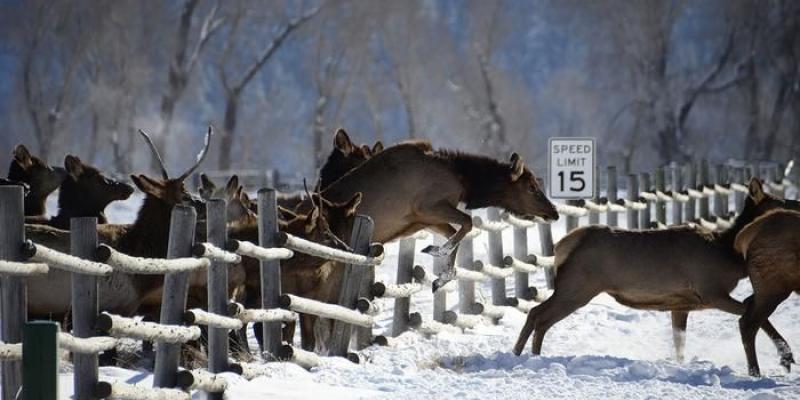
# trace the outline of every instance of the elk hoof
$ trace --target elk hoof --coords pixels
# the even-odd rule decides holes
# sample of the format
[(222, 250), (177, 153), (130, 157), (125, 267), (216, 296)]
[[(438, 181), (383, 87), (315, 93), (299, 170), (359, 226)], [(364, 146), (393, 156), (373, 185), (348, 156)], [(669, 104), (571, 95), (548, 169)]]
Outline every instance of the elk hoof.
[(785, 369), (787, 373), (792, 371), (791, 370), (791, 364), (795, 363), (795, 361), (792, 354), (788, 353), (781, 356), (781, 360), (780, 362), (781, 366)]
[(448, 256), (452, 253), (453, 249), (448, 247), (442, 246), (438, 246), (430, 245), (421, 250), (422, 252), (430, 255), (436, 257), (443, 257)]
[(750, 376), (755, 377), (759, 377), (761, 376), (759, 367), (755, 366), (757, 367), (749, 367), (748, 370)]

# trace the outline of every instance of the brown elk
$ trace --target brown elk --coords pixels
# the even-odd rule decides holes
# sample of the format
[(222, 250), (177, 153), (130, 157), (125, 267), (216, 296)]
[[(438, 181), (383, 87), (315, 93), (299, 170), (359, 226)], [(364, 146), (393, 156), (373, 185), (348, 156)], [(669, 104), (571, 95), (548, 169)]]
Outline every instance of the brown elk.
[[(459, 203), (465, 203), (467, 209), (498, 207), (526, 219), (540, 217), (549, 220), (558, 220), (558, 214), (555, 207), (546, 197), (539, 182), (516, 153), (512, 154), (508, 164), (481, 156), (445, 150), (432, 150), (428, 142), (400, 143), (388, 148), (351, 171), (322, 191), (321, 196), (333, 202), (347, 201), (355, 192), (364, 193), (359, 212), (371, 217), (374, 222), (373, 241), (384, 243), (407, 236), (424, 229), (430, 229), (449, 239), (440, 247), (430, 246), (422, 251), (435, 256), (450, 256), (448, 264), (452, 268), (458, 243), (472, 228), (471, 216), (458, 209)], [(435, 290), (452, 278), (451, 268), (433, 285)], [(348, 232), (335, 232), (339, 237), (348, 237)], [(302, 210), (311, 203), (306, 201), (297, 208)], [(455, 230), (451, 224), (459, 225), (461, 229)]]
[(740, 331), (747, 359), (749, 375), (760, 376), (760, 370), (755, 349), (755, 338), (758, 330), (781, 303), (794, 291), (800, 293), (800, 219), (800, 212), (789, 210), (774, 210), (758, 218), (743, 229), (736, 237), (735, 248), (745, 257), (747, 272), (753, 287), (753, 295), (745, 300), (746, 310), (739, 322)]
[[(99, 241), (131, 256), (166, 258), (171, 212), (174, 205), (190, 205), (204, 211), (203, 203), (184, 188), (184, 181), (199, 165), (207, 155), (211, 132), (209, 129), (204, 147), (194, 165), (177, 178), (170, 178), (149, 138), (142, 132), (160, 162), (162, 179), (155, 179), (142, 175), (130, 176), (134, 183), (146, 196), (134, 223), (130, 225), (102, 224), (98, 229)], [(151, 306), (158, 304), (163, 280), (162, 276), (142, 275), (132, 275), (115, 272), (98, 280), (100, 309), (131, 317), (142, 305)], [(70, 285), (69, 273), (54, 268), (47, 275), (28, 279), (29, 313), (38, 316), (49, 316), (56, 320), (61, 320), (68, 310), (70, 303)], [(26, 225), (26, 237), (33, 241), (63, 252), (69, 252), (69, 233), (52, 227), (39, 225)]]
[[(332, 150), (326, 161), (321, 168), (318, 182), (316, 187), (324, 189), (350, 171), (377, 154), (383, 151), (384, 147), (381, 141), (376, 142), (371, 149), (366, 143), (359, 146), (353, 143), (348, 134), (340, 127), (334, 134), (334, 141)], [(286, 209), (291, 210), (295, 209), (305, 198), (303, 193), (296, 193), (294, 194), (280, 194), (278, 197), (278, 205)]]
[(13, 158), (10, 164), (8, 174), (8, 180), (24, 183), (30, 188), (24, 199), (25, 216), (29, 222), (46, 221), (46, 198), (58, 188), (66, 176), (66, 172), (60, 168), (53, 168), (40, 158), (33, 156), (25, 146), (20, 144), (13, 150)]
[[(745, 305), (734, 299), (729, 294), (746, 274), (743, 259), (734, 249), (734, 239), (743, 228), (761, 214), (780, 205), (783, 201), (763, 192), (761, 181), (753, 179), (744, 208), (732, 227), (719, 233), (697, 227), (681, 226), (664, 230), (632, 231), (602, 226), (587, 226), (572, 231), (555, 246), (555, 284), (552, 296), (530, 311), (514, 348), (514, 353), (519, 355), (533, 331), (532, 354), (540, 354), (544, 336), (550, 327), (586, 304), (598, 294), (605, 292), (621, 304), (634, 308), (671, 312), (675, 347), (678, 359), (682, 361), (688, 312), (713, 308), (738, 315), (744, 314)], [(781, 355), (781, 364), (788, 369), (793, 360), (789, 346), (769, 322), (765, 321), (762, 327), (776, 345)]]
[(56, 216), (50, 219), (47, 224), (60, 229), (69, 229), (70, 219), (76, 217), (97, 217), (100, 224), (106, 224), (107, 220), (104, 213), (105, 208), (113, 201), (127, 200), (134, 191), (133, 187), (125, 183), (119, 182), (105, 176), (96, 168), (81, 161), (77, 156), (67, 155), (64, 161), (64, 166), (67, 173), (67, 177), (62, 182), (59, 188), (58, 202), (59, 210)]

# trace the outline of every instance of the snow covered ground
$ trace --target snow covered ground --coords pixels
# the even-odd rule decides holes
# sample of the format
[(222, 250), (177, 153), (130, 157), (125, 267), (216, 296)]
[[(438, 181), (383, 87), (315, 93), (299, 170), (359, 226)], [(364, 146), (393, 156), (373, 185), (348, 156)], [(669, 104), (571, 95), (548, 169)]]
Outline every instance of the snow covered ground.
[[(800, 374), (794, 371), (787, 374), (780, 368), (774, 347), (764, 334), (759, 334), (757, 345), (764, 378), (756, 379), (747, 376), (745, 358), (738, 331), (737, 317), (716, 311), (703, 311), (690, 314), (687, 336), (686, 362), (679, 364), (674, 359), (669, 315), (665, 313), (633, 310), (620, 305), (604, 294), (550, 329), (545, 339), (542, 357), (515, 356), (510, 352), (526, 316), (510, 307), (498, 326), (485, 326), (459, 334), (443, 334), (428, 338), (411, 331), (391, 340), (389, 347), (371, 347), (362, 352), (364, 362), (357, 365), (343, 359), (325, 358), (321, 366), (310, 371), (285, 363), (271, 364), (274, 375), (247, 381), (230, 373), (227, 398), (237, 400), (264, 398), (279, 399), (471, 399), (596, 398), (657, 399), (661, 398), (754, 399), (800, 398)], [(770, 321), (800, 352), (800, 296), (791, 296), (775, 313)], [(115, 368), (101, 368), (102, 379), (122, 381), (150, 386), (153, 378), (149, 373)], [(377, 272), (377, 280), (395, 282), (397, 244), (388, 244), (386, 262)], [(113, 207), (108, 217), (114, 222), (131, 221), (139, 202), (133, 200)], [(432, 313), (432, 295), (426, 291), (412, 298), (412, 311), (419, 311), (428, 319)], [(378, 334), (391, 331), (391, 302), (378, 319)], [(66, 369), (61, 376), (61, 397), (68, 400), (72, 392), (72, 376)], [(476, 259), (486, 259), (486, 243), (483, 235), (474, 241)], [(744, 299), (751, 291), (749, 283), (743, 280), (734, 292), (735, 298)], [(529, 249), (539, 252), (536, 229), (529, 232)], [(556, 240), (564, 234), (563, 219), (553, 227)], [(431, 257), (419, 253), (417, 263), (430, 267)], [(531, 278), (536, 287), (544, 287), (543, 277), (541, 273)], [(511, 251), (511, 237), (508, 231), (503, 238), (507, 254)], [(457, 293), (448, 296), (450, 309), (456, 306)], [(480, 296), (491, 297), (487, 286), (479, 290)], [(509, 279), (508, 291), (511, 296), (513, 283)]]

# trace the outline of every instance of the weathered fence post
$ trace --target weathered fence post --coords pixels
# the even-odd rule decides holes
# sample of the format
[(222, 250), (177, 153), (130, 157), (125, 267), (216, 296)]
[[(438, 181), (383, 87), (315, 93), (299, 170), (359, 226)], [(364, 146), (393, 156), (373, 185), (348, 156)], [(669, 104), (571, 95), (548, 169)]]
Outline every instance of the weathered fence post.
[[(466, 280), (458, 280), (459, 306), (459, 311), (463, 314), (472, 314), (475, 301), (475, 282)], [(456, 260), (456, 264), (459, 268), (474, 269), (474, 248), (472, 239), (467, 239), (460, 242)], [(471, 214), (471, 210), (466, 212)]]
[[(412, 277), (415, 255), (416, 240), (412, 238), (405, 238), (400, 240), (399, 244), (398, 265), (396, 279), (397, 284), (404, 284), (412, 282)], [(408, 326), (410, 309), (410, 297), (399, 297), (395, 299), (392, 329), (392, 336), (397, 336), (408, 330)]]
[[(259, 245), (265, 248), (276, 248), (276, 235), (279, 231), (277, 209), (277, 197), (274, 189), (263, 188), (258, 191), (257, 197)], [(280, 260), (274, 260), (266, 261), (260, 260), (260, 277), (261, 305), (262, 309), (274, 309), (279, 307), (279, 299), (281, 295), (281, 281)], [(262, 351), (268, 360), (275, 360), (282, 345), (282, 324), (279, 320), (273, 322), (266, 322), (262, 324), (263, 347)]]
[[(512, 231), (513, 237), (513, 253), (514, 257), (520, 260), (526, 260), (529, 253), (528, 250), (528, 241), (527, 228), (514, 226)], [(515, 289), (515, 297), (527, 300), (530, 300), (529, 279), (528, 272), (514, 271)]]
[[(59, 327), (56, 322), (46, 321), (34, 321), (25, 324), (23, 346), (23, 374), (22, 399), (29, 400), (57, 400), (59, 396), (58, 384), (59, 376), (59, 346), (58, 337)], [(80, 373), (76, 368), (74, 374)], [(76, 387), (76, 394), (74, 398), (78, 398)]]
[[(579, 217), (571, 215), (566, 215), (566, 230), (565, 234), (567, 234), (578, 227), (579, 223)], [(565, 204), (572, 206), (579, 206), (580, 202), (576, 200), (567, 200)]]
[[(651, 215), (651, 202), (645, 199), (646, 206), (644, 210), (641, 210), (639, 214), (640, 220), (639, 225), (641, 229), (647, 229), (650, 227)], [(640, 192), (650, 192), (651, 190), (650, 174), (645, 172), (640, 174), (641, 183)]]
[[(737, 214), (743, 209), (745, 197), (745, 193), (738, 191), (734, 191), (734, 201)], [(735, 170), (735, 175), (732, 181), (739, 184), (746, 184), (746, 172), (747, 168), (742, 167)]]
[[(354, 309), (357, 301), (362, 279), (365, 274), (364, 268), (374, 268), (357, 265), (351, 265), (349, 264), (344, 266), (345, 269), (342, 282), (342, 287), (339, 299), (339, 305), (343, 306), (350, 309)], [(368, 254), (372, 234), (374, 227), (374, 223), (370, 217), (363, 215), (357, 215), (354, 222), (350, 242), (351, 247), (355, 253), (364, 255)], [(329, 355), (336, 356), (347, 356), (349, 345), (351, 339), (352, 325), (334, 319), (332, 333), (330, 338)]]
[[(160, 316), (160, 323), (168, 325), (182, 325), (187, 298), (189, 272), (167, 273), (164, 278)], [(192, 251), (196, 219), (196, 212), (193, 207), (178, 205), (173, 208), (171, 216), (167, 258), (174, 258), (191, 257)], [(156, 356), (154, 374), (154, 387), (174, 388), (177, 384), (177, 375), (181, 350), (181, 344), (158, 342), (156, 346)]]
[[(727, 202), (727, 196), (715, 190), (714, 197), (714, 215), (721, 218), (725, 217), (725, 211), (723, 205), (726, 200)], [(716, 185), (723, 186), (727, 183), (725, 181), (724, 170), (724, 164), (719, 164), (715, 166), (715, 179)]]
[(671, 190), (673, 194), (672, 209), (672, 225), (680, 225), (683, 221), (683, 204), (674, 196), (684, 190), (682, 167), (678, 164), (674, 164), (671, 170), (672, 180), (672, 185)]
[[(439, 322), (444, 322), (444, 314), (446, 310), (446, 292), (443, 290), (438, 290), (433, 295), (433, 320)], [(448, 257), (433, 257), (433, 265), (432, 272), (435, 280), (445, 270)], [(434, 235), (433, 244), (436, 246), (440, 246), (445, 243), (446, 239), (440, 235)]]
[[(596, 182), (597, 186), (595, 188), (595, 192), (593, 195), (592, 199), (595, 203), (599, 204), (600, 192), (600, 176), (599, 172), (600, 168), (596, 166), (595, 171), (595, 177), (598, 177)], [(600, 223), (600, 213), (596, 211), (589, 210), (588, 215), (588, 223), (591, 225), (595, 225)]]
[[(693, 189), (697, 189), (697, 176), (695, 164), (692, 162), (687, 165), (686, 183), (686, 187)], [(696, 217), (696, 205), (695, 198), (690, 195), (688, 201), (686, 202), (685, 217), (686, 221), (694, 221)]]
[[(704, 158), (701, 162), (700, 175), (700, 180), (698, 190), (704, 193), (704, 188), (711, 186), (710, 178), (709, 173), (709, 162)], [(700, 217), (706, 220), (710, 220), (710, 200), (708, 196), (705, 195), (699, 199), (699, 209)]]
[[(503, 259), (503, 251), (502, 232), (491, 231), (487, 233), (488, 239), (489, 264), (501, 268), (504, 266)], [(491, 281), (492, 304), (498, 306), (502, 306), (506, 305), (506, 284), (505, 279), (492, 278)], [(492, 207), (487, 210), (487, 219), (491, 221), (498, 221), (500, 214), (497, 208)]]
[[(548, 223), (538, 223), (537, 228), (539, 233), (540, 243), (540, 251), (543, 256), (554, 256), (554, 246), (551, 225)], [(554, 286), (554, 280), (555, 276), (551, 267), (546, 267), (544, 270), (548, 288), (553, 290)]]
[[(363, 268), (360, 289), (353, 304), (356, 304), (359, 298), (366, 298), (371, 301), (375, 298), (372, 294), (372, 288), (375, 282), (375, 269), (377, 266), (368, 266)], [(373, 336), (372, 327), (355, 326), (356, 336), (356, 349), (360, 350), (370, 346), (373, 341)], [(369, 240), (367, 246), (367, 254), (369, 251)], [(446, 296), (445, 290), (440, 291)], [(371, 235), (369, 239), (371, 240)]]
[[(97, 280), (95, 276), (84, 274), (72, 273), (72, 286), (71, 290), (72, 302), (72, 328), (74, 337), (87, 338), (93, 336), (95, 332), (96, 319), (99, 312)], [(70, 219), (70, 255), (89, 260), (93, 258), (98, 245), (97, 224), (97, 217), (84, 217)], [(74, 371), (73, 377), (74, 383), (74, 400), (94, 399), (93, 390), (98, 381), (98, 354), (86, 354), (74, 353), (73, 357)]]
[[(228, 304), (228, 264), (221, 262), (213, 261), (208, 269), (207, 274), (208, 312), (219, 315), (226, 315)], [(208, 371), (215, 374), (227, 371), (229, 366), (228, 357), (229, 344), (228, 337), (228, 330), (223, 328), (208, 327)], [(212, 199), (206, 202), (207, 224), (207, 241), (211, 244), (220, 248), (224, 248), (227, 241), (226, 214), (226, 201), (221, 199)], [(207, 398), (222, 400), (224, 393), (207, 393)]]
[[(667, 224), (666, 209), (666, 202), (659, 196), (655, 203), (655, 213), (656, 221), (660, 223), (665, 225)], [(655, 190), (662, 193), (666, 192), (666, 184), (665, 167), (662, 166), (657, 168), (655, 176)]]
[[(618, 184), (617, 183), (617, 172), (615, 166), (608, 166), (607, 169), (607, 194), (608, 204), (612, 204), (616, 203), (617, 199)], [(618, 225), (618, 218), (617, 213), (609, 210), (606, 214), (606, 224), (613, 227)]]
[[(627, 198), (630, 202), (634, 202), (638, 201), (639, 193), (638, 182), (638, 178), (636, 174), (628, 174), (627, 194)], [(638, 211), (633, 208), (628, 208), (626, 212), (627, 216), (627, 229), (638, 229)]]
[[(24, 195), (22, 186), (0, 186), (0, 259), (11, 261), (24, 261), (21, 251), (25, 238), (24, 223)], [(22, 278), (9, 276), (0, 276), (0, 318), (2, 322), (1, 340), (6, 343), (20, 343), (23, 339), (23, 327), (27, 319), (27, 306), (26, 287)], [(2, 400), (15, 400), (22, 383), (22, 363), (18, 361), (3, 361), (2, 366)]]

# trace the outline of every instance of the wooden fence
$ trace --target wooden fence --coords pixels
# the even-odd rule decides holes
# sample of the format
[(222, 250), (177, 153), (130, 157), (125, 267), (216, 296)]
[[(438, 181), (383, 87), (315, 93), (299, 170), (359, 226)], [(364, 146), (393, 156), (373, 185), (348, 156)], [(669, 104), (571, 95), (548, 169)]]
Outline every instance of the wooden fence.
[[(434, 294), (434, 309), (431, 319), (411, 310), (411, 296), (429, 288), (443, 266), (443, 258), (434, 260), (432, 275), (414, 263), (416, 242), (427, 235), (423, 233), (400, 241), (396, 283), (375, 282), (374, 268), (383, 262), (383, 246), (370, 243), (373, 225), (369, 217), (357, 215), (350, 243), (353, 253), (330, 248), (278, 231), (276, 193), (269, 188), (258, 192), (259, 244), (227, 240), (224, 200), (208, 201), (207, 243), (194, 244), (195, 210), (181, 205), (173, 209), (167, 259), (150, 259), (127, 256), (97, 241), (96, 218), (73, 218), (71, 228), (71, 256), (25, 240), (21, 187), (0, 186), (0, 259), (2, 400), (15, 399), (19, 389), (43, 391), (50, 385), (23, 385), (23, 376), (33, 382), (55, 382), (59, 347), (73, 354), (76, 399), (107, 398), (135, 398), (188, 399), (192, 390), (201, 390), (221, 399), (227, 384), (219, 372), (234, 371), (249, 379), (269, 372), (258, 363), (231, 363), (227, 335), (251, 322), (263, 322), (265, 360), (286, 360), (310, 368), (320, 364), (319, 356), (281, 341), (281, 323), (297, 320), (299, 312), (334, 320), (328, 355), (345, 356), (356, 362), (359, 356), (349, 350), (354, 335), (357, 351), (374, 343), (388, 344), (387, 338), (373, 335), (374, 317), (381, 309), (378, 299), (394, 299), (393, 337), (411, 328), (427, 335), (495, 323), (514, 308), (525, 313), (547, 297), (552, 286), (553, 226), (542, 221), (526, 221), (491, 208), (484, 217), (473, 216), (474, 228), (460, 245), (454, 279)], [(729, 207), (731, 195), (738, 210), (743, 204), (748, 178), (763, 173), (757, 169), (716, 167), (713, 181), (706, 162), (698, 169), (693, 165), (657, 169), (654, 174), (627, 175), (625, 196), (620, 196), (616, 168), (608, 167), (604, 196), (557, 205), (568, 231), (578, 227), (582, 219), (597, 224), (603, 214), (607, 225), (618, 226), (618, 214), (625, 214), (628, 228), (666, 228), (669, 207), (672, 224), (692, 222), (710, 229), (723, 229), (731, 224), (734, 216)], [(161, 274), (165, 276), (160, 323), (148, 322), (101, 312), (97, 303), (97, 279), (114, 271), (137, 274)], [(342, 263), (345, 276), (338, 306), (280, 292), (280, 261), (291, 258), (295, 251)], [(72, 333), (61, 333), (47, 325), (27, 323), (25, 277), (49, 272), (50, 267), (72, 272)], [(154, 341), (157, 345), (153, 388), (98, 381), (97, 354), (115, 347), (120, 337)], [(227, 267), (240, 262), (243, 255), (260, 260), (262, 308), (249, 310), (239, 304), (228, 304)], [(209, 327), (207, 370), (179, 370), (179, 345), (200, 337), (199, 325)], [(206, 268), (208, 276), (208, 309), (185, 309), (189, 274)], [(764, 171), (769, 190), (781, 196), (791, 184), (777, 167)], [(489, 250), (487, 260), (475, 260), (474, 239), (485, 234)], [(490, 283), (491, 301), (476, 302), (476, 283)], [(541, 244), (537, 252), (528, 249), (528, 232), (536, 226)], [(548, 288), (529, 286), (530, 274), (545, 273)], [(446, 293), (458, 290), (458, 311), (448, 310)], [(503, 234), (508, 230), (513, 236), (513, 253), (504, 248)], [(48, 377), (29, 366), (51, 365)], [(507, 279), (514, 279), (513, 296), (507, 297)], [(50, 357), (45, 354), (35, 349), (52, 349)], [(94, 336), (98, 330), (109, 336)]]

